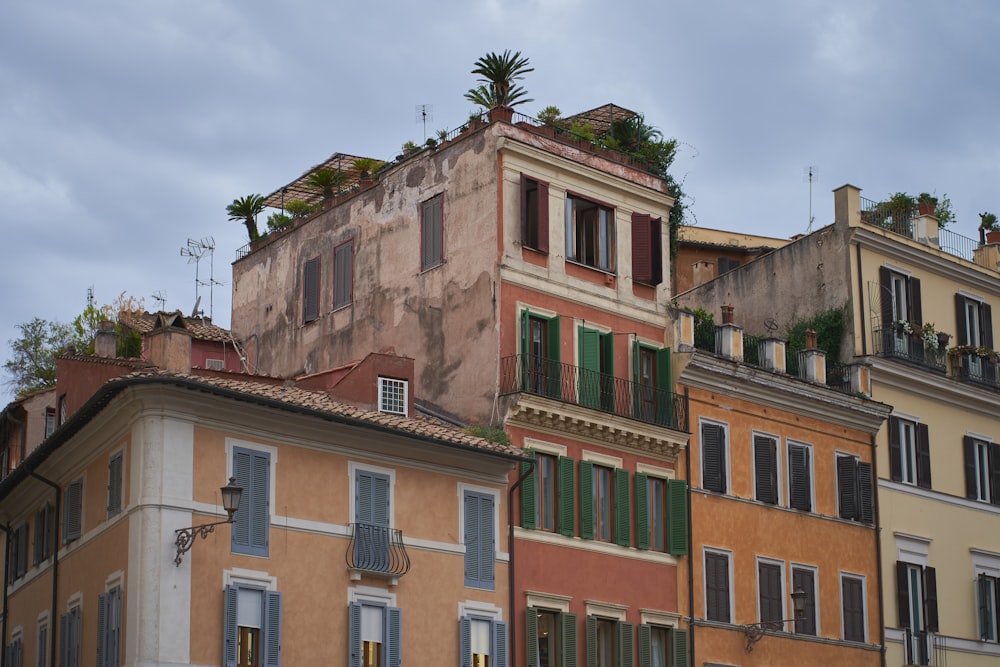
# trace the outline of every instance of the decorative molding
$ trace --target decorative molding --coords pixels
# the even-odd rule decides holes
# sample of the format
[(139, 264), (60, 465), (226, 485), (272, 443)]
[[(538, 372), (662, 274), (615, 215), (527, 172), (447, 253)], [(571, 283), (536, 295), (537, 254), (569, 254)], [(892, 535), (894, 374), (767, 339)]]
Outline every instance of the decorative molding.
[(923, 498), (928, 500), (946, 503), (953, 506), (984, 512), (1000, 516), (1000, 507), (983, 501), (969, 499), (900, 482), (896, 482), (880, 478), (878, 482), (879, 489), (894, 491)]
[(623, 547), (613, 543), (585, 539), (577, 537), (569, 537), (547, 531), (526, 529), (518, 526), (515, 529), (515, 539), (598, 553), (621, 558), (676, 566), (678, 562), (678, 558), (667, 553), (648, 550), (641, 550), (631, 547)]

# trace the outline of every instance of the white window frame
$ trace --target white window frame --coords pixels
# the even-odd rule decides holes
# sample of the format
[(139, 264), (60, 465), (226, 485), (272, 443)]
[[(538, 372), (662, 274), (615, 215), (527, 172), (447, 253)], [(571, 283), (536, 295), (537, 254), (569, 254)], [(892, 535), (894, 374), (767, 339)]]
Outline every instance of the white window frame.
[(900, 431), (898, 435), (900, 447), (901, 482), (913, 486), (917, 485), (918, 479), (917, 464), (917, 421), (905, 416), (894, 414)]
[(840, 571), (838, 579), (838, 594), (840, 601), (840, 638), (846, 637), (846, 627), (844, 623), (844, 615), (843, 613), (845, 600), (843, 594), (843, 578), (848, 577), (861, 580), (861, 591), (863, 620), (862, 624), (863, 630), (863, 643), (869, 643), (869, 631), (870, 611), (868, 605), (867, 580), (866, 575), (852, 572)]
[[(383, 376), (378, 376), (378, 405), (378, 412), (406, 417), (408, 417), (408, 380)], [(387, 402), (390, 395), (386, 388), (391, 384), (401, 389), (401, 411), (387, 409)]]
[[(988, 503), (993, 501), (990, 485), (990, 447), (993, 443), (992, 438), (969, 432), (965, 435), (973, 440), (977, 501)], [(981, 452), (984, 456), (980, 456)]]
[[(762, 564), (777, 566), (779, 572), (781, 595), (780, 594), (781, 606), (780, 621), (784, 621), (788, 615), (787, 603), (786, 568), (786, 564), (784, 561), (764, 556), (756, 555), (755, 560), (756, 600), (756, 619), (761, 622), (761, 587), (759, 566)], [(784, 630), (784, 623), (782, 623), (782, 630)]]
[[(707, 621), (708, 604), (707, 597), (707, 579), (705, 563), (706, 562), (705, 555), (711, 553), (725, 556), (727, 559), (729, 599), (729, 613), (730, 623), (735, 623), (735, 599), (734, 572), (733, 551), (714, 547), (704, 546), (702, 550), (703, 552), (702, 565), (702, 577), (703, 609), (704, 617)], [(759, 593), (758, 595), (758, 609), (759, 607)]]

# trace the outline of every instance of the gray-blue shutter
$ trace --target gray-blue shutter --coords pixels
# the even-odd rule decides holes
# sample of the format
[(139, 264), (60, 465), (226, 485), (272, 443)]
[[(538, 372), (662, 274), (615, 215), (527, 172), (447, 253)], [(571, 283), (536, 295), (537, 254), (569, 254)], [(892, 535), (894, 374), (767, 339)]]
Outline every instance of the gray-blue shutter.
[(387, 667), (401, 667), (402, 662), (401, 655), (401, 609), (391, 607), (387, 609), (387, 658), (386, 663)]
[(495, 561), (494, 524), (494, 498), (490, 495), (481, 495), (479, 501), (479, 564), (480, 581), (483, 586), (492, 589), (494, 588)]
[(463, 500), (465, 553), (464, 562), (464, 586), (478, 586), (481, 580), (480, 571), (481, 560), (479, 554), (482, 546), (479, 542), (480, 537), (479, 524), (479, 495), (469, 492), (465, 492)]
[(116, 586), (109, 593), (109, 623), (108, 664), (112, 667), (118, 667), (120, 664), (121, 646), (121, 608), (122, 592), (120, 587)]
[(349, 603), (349, 629), (348, 646), (349, 656), (348, 667), (361, 667), (362, 663), (361, 628), (361, 605), (358, 603)]
[(538, 613), (536, 609), (530, 607), (526, 608), (525, 623), (526, 667), (539, 667), (538, 635), (537, 633)]
[(244, 489), (242, 500), (234, 518), (235, 522), (232, 527), (232, 548), (233, 552), (266, 557), (268, 552), (270, 514), (269, 509), (269, 495), (270, 453), (240, 448), (233, 448), (233, 470), (237, 485)]
[(614, 470), (614, 536), (616, 544), (626, 547), (630, 546), (630, 527), (631, 523), (629, 477), (629, 471), (619, 468)]
[(82, 480), (76, 480), (67, 487), (65, 495), (65, 503), (64, 527), (63, 542), (67, 543), (75, 539), (79, 538), (82, 532)]
[(282, 594), (277, 591), (264, 591), (265, 608), (264, 621), (264, 667), (280, 667), (281, 659), (282, 609)]
[(97, 667), (107, 667), (107, 655), (106, 651), (107, 641), (107, 604), (108, 596), (105, 594), (99, 594), (98, 599), (97, 636), (97, 658), (96, 663)]
[(508, 637), (507, 623), (502, 621), (495, 621), (493, 624), (493, 662), (494, 667), (507, 667), (508, 661), (507, 657)]
[(79, 667), (80, 663), (80, 653), (82, 628), (80, 607), (75, 607), (70, 613), (70, 634), (72, 641), (70, 645), (70, 653), (69, 658), (71, 667)]
[(224, 637), (223, 658), (225, 667), (237, 667), (237, 639), (238, 589), (233, 586), (226, 586), (224, 592)]
[(471, 634), (471, 620), (467, 617), (463, 617), (459, 620), (460, 626), (460, 663), (462, 667), (472, 667)]
[(236, 479), (236, 485), (245, 489), (239, 506), (234, 515), (234, 522), (231, 527), (232, 551), (244, 552), (250, 543), (250, 536), (251, 506), (252, 502), (250, 486), (251, 482), (251, 453), (247, 450), (236, 448), (233, 453), (233, 475)]

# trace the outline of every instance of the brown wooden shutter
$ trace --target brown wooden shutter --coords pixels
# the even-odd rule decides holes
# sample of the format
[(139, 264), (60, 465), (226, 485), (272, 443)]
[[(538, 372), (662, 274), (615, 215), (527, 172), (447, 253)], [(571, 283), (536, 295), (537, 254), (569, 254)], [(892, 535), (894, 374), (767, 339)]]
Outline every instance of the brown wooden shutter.
[(781, 590), (781, 569), (778, 565), (760, 562), (758, 566), (758, 577), (760, 617), (760, 622), (780, 622), (783, 618), (784, 611)]
[(789, 506), (795, 509), (806, 511), (811, 511), (811, 487), (809, 473), (809, 451), (806, 447), (795, 445), (789, 445), (790, 487), (790, 501)]
[(1000, 505), (1000, 444), (990, 442), (989, 447), (990, 477), (990, 499), (992, 504), (996, 505)]
[(938, 607), (936, 580), (936, 571), (934, 567), (923, 567), (924, 602), (926, 621), (926, 631), (935, 632), (939, 630)]
[(909, 311), (908, 312), (910, 321), (921, 323), (923, 322), (922, 315), (922, 304), (920, 280), (912, 277), (907, 280), (908, 294), (907, 293)]
[(776, 444), (773, 439), (763, 436), (754, 436), (754, 455), (756, 490), (756, 500), (766, 503), (777, 504), (776, 473)]
[(911, 623), (909, 608), (909, 592), (907, 572), (908, 572), (908, 564), (901, 561), (897, 561), (896, 566), (897, 601), (899, 624), (901, 628), (911, 628)]
[(714, 424), (703, 424), (701, 429), (702, 437), (701, 441), (702, 455), (702, 488), (722, 493), (726, 491), (724, 468), (724, 432), (721, 426)]
[(988, 348), (993, 349), (993, 333), (991, 307), (989, 304), (981, 303), (980, 308), (982, 339), (982, 344)]
[(547, 182), (538, 181), (537, 185), (538, 189), (537, 195), (538, 203), (537, 219), (538, 229), (537, 227), (538, 250), (547, 253), (549, 249), (549, 186)]
[(900, 433), (900, 418), (890, 416), (889, 421), (889, 447), (890, 477), (892, 481), (902, 481), (902, 463)]
[(847, 519), (856, 519), (858, 515), (856, 468), (853, 457), (847, 456), (837, 456), (837, 471), (839, 506), (839, 517)]
[(632, 212), (631, 222), (632, 244), (632, 268), (633, 280), (649, 284), (653, 279), (653, 268), (650, 227), (651, 215)]
[(801, 589), (807, 594), (803, 618), (795, 620), (795, 634), (816, 635), (816, 620), (815, 616), (816, 608), (814, 574), (812, 570), (793, 568), (792, 575), (792, 590)]
[(891, 284), (891, 271), (886, 267), (883, 266), (879, 268), (880, 288), (880, 305), (882, 330), (886, 330), (890, 329), (893, 319), (893, 315), (892, 302), (893, 296)]
[(856, 465), (856, 469), (858, 489), (859, 519), (865, 523), (874, 523), (874, 493), (872, 464), (867, 462), (862, 462), (858, 461)]
[(916, 426), (917, 480), (918, 486), (925, 488), (931, 488), (931, 462), (929, 450), (929, 430), (927, 424), (919, 422)]
[(966, 497), (970, 499), (978, 499), (978, 494), (977, 489), (976, 442), (971, 436), (963, 436), (963, 443), (964, 464), (965, 472)]
[(966, 298), (960, 294), (956, 293), (955, 296), (956, 318), (956, 344), (961, 345), (966, 345), (970, 344), (965, 312), (966, 304)]

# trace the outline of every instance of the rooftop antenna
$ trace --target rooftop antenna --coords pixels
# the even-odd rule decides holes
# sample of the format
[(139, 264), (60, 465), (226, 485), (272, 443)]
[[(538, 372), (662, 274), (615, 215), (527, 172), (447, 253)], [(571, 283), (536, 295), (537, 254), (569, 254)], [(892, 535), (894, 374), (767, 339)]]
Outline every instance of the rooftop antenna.
[[(214, 286), (225, 284), (214, 279), (214, 256), (215, 242), (213, 237), (206, 237), (199, 240), (187, 239), (187, 246), (180, 249), (180, 255), (188, 257), (188, 263), (196, 263), (195, 290), (195, 308), (191, 316), (204, 316), (203, 310), (199, 310), (200, 299), (199, 288), (204, 285), (210, 287), (210, 305), (209, 318), (213, 316), (214, 304)], [(210, 278), (206, 281), (200, 280), (200, 260), (207, 255), (210, 261)]]
[(427, 139), (426, 126), (428, 120), (433, 120), (433, 105), (427, 104), (416, 105), (416, 122), (423, 122), (423, 133), (424, 143)]
[(91, 286), (87, 288), (87, 305), (88, 309), (93, 307), (95, 300), (94, 292), (94, 288), (95, 287)]
[(814, 222), (814, 218), (812, 212), (812, 184), (816, 181), (818, 181), (818, 168), (814, 166), (806, 166), (803, 171), (803, 176), (804, 180), (808, 180), (809, 186), (809, 221), (806, 232), (807, 234), (812, 232), (812, 227)]
[(157, 302), (157, 312), (161, 312), (164, 311), (166, 301), (167, 297), (166, 292), (162, 290), (157, 290), (151, 297)]

